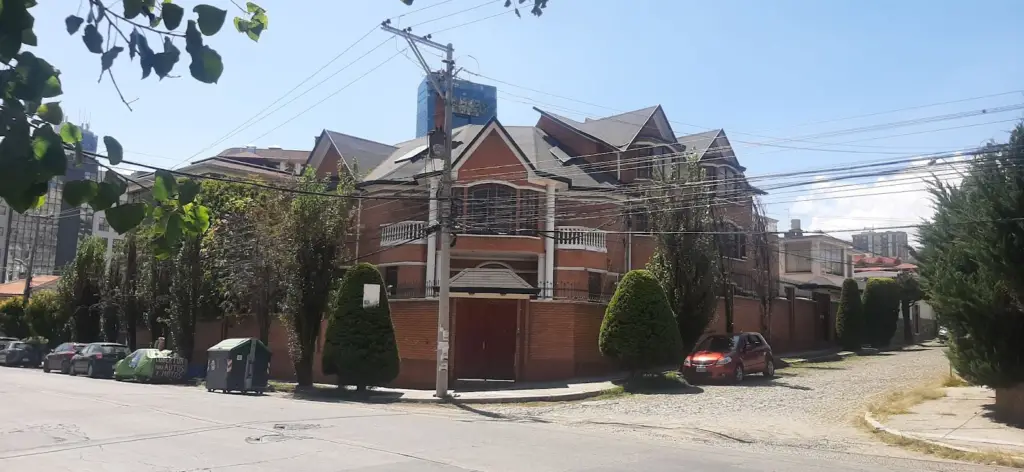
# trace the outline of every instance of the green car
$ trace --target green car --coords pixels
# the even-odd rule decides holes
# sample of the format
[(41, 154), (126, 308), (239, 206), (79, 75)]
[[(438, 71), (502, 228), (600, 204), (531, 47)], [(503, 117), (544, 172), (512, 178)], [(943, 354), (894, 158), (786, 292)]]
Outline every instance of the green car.
[(132, 380), (144, 382), (178, 382), (184, 379), (187, 368), (187, 360), (176, 356), (171, 350), (161, 350), (150, 348), (137, 350), (117, 363), (114, 368), (114, 379), (119, 380)]

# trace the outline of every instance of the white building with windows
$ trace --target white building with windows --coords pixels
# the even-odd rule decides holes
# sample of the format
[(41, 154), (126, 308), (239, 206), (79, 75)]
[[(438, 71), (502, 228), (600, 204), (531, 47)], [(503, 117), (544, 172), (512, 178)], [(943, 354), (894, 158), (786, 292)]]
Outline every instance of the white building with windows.
[(791, 223), (791, 228), (779, 242), (780, 250), (780, 283), (784, 286), (793, 286), (802, 291), (824, 291), (838, 295), (844, 280), (853, 275), (853, 267), (852, 258), (853, 246), (851, 242), (820, 233), (804, 232), (801, 228), (799, 219), (793, 219)]

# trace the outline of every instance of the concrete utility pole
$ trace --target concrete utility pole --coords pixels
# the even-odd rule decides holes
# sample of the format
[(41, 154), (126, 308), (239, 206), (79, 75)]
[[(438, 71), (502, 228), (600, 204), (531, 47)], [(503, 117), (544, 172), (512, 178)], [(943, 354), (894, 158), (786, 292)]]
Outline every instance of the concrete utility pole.
[[(440, 204), (439, 221), (440, 253), (436, 271), (439, 286), (438, 329), (437, 337), (436, 386), (435, 397), (444, 398), (448, 396), (450, 320), (450, 257), (451, 253), (450, 234), (452, 226), (451, 212), (452, 204), (452, 155), (453, 87), (455, 66), (452, 44), (445, 45), (432, 41), (430, 35), (424, 36), (413, 35), (410, 27), (400, 30), (390, 26), (390, 20), (385, 20), (381, 26), (383, 30), (405, 39), (426, 73), (434, 89), (443, 98), (445, 110), (443, 130), (445, 134), (445, 142), (443, 152), (432, 149), (428, 150), (431, 157), (440, 154), (443, 160), (443, 166), (437, 198)], [(417, 43), (444, 52), (446, 56), (444, 62), (446, 66), (439, 81), (418, 49)], [(428, 280), (432, 274), (427, 274)]]
[(32, 240), (32, 246), (30, 250), (30, 255), (27, 267), (27, 271), (23, 296), (23, 304), (28, 305), (32, 290), (31, 286), (36, 249), (39, 244), (38, 240), (42, 216), (38, 214), (35, 218), (35, 223), (34, 234)]

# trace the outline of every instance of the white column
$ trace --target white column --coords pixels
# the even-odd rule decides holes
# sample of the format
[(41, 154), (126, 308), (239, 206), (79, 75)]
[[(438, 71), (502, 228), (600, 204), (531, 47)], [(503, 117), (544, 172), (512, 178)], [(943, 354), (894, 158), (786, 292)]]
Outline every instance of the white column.
[[(436, 266), (437, 252), (436, 243), (438, 238), (436, 234), (430, 234), (427, 238), (427, 250), (426, 273), (425, 277), (426, 281), (425, 293), (430, 294), (433, 286), (437, 283)], [(430, 199), (428, 205), (428, 227), (433, 227), (438, 224), (438, 200), (436, 200), (438, 188), (438, 178), (433, 178), (429, 180), (429, 193)]]
[(547, 188), (546, 199), (546, 217), (545, 228), (546, 232), (545, 245), (545, 280), (547, 284), (546, 297), (549, 298), (553, 296), (553, 291), (555, 280), (554, 274), (555, 252), (555, 211), (556, 207), (555, 202), (555, 188), (553, 184), (549, 184)]
[(540, 296), (542, 299), (544, 296), (544, 289), (546, 281), (545, 276), (546, 278), (546, 254), (538, 254), (537, 277), (537, 286), (541, 289)]

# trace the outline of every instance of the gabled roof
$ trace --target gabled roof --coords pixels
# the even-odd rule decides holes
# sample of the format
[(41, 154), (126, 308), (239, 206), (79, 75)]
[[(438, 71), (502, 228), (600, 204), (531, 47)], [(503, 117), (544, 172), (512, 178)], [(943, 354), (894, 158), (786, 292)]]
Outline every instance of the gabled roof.
[(681, 136), (677, 137), (677, 142), (685, 146), (685, 150), (689, 152), (693, 152), (698, 159), (702, 158), (719, 136), (723, 134), (723, 129), (715, 129), (699, 133)]
[(658, 110), (661, 106), (653, 106), (616, 115), (597, 119), (586, 118), (584, 122), (580, 122), (534, 107), (534, 110), (578, 131), (584, 135), (618, 149), (626, 149), (632, 144), (637, 136)]
[(362, 172), (367, 172), (375, 168), (397, 149), (393, 146), (366, 139), (353, 136), (328, 130), (324, 130), (328, 138), (349, 165), (354, 161)]
[(538, 290), (520, 277), (512, 270), (504, 268), (469, 268), (458, 273), (450, 279), (450, 286), (452, 291), (472, 294), (479, 293), (522, 294), (536, 294)]
[[(0, 285), (0, 298), (19, 296), (23, 295), (25, 284), (25, 280), (21, 279), (5, 283)], [(31, 286), (33, 290), (38, 290), (52, 288), (59, 280), (61, 276), (43, 275), (32, 276)]]

